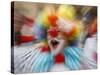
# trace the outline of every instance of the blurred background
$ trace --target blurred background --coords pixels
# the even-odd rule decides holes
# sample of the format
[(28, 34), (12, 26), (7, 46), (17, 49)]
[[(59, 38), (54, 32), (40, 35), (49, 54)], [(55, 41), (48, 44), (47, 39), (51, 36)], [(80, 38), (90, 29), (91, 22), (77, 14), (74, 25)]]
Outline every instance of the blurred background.
[[(11, 24), (13, 28), (14, 26), (14, 32), (12, 29), (11, 33), (14, 34), (14, 40), (13, 38), (14, 44), (13, 42), (12, 46), (17, 45), (19, 45), (23, 43), (27, 43), (37, 41), (37, 37), (35, 36), (34, 35), (34, 28), (35, 30), (34, 24), (35, 26), (38, 22), (38, 24), (42, 24), (41, 20), (44, 21), (45, 24), (49, 24), (48, 23), (46, 20), (45, 15), (49, 14), (54, 13), (56, 12), (59, 16), (60, 15), (65, 18), (69, 20), (75, 21), (80, 27), (81, 25), (81, 34), (79, 35), (79, 39), (77, 40), (78, 44), (77, 46), (81, 47), (82, 49), (86, 43), (87, 39), (89, 38), (96, 38), (95, 41), (97, 40), (97, 7), (95, 6), (91, 6), (75, 5), (71, 5), (55, 4), (39, 3), (23, 2), (12, 2), (11, 7)], [(91, 41), (93, 39), (89, 40)], [(97, 42), (92, 42), (95, 43)]]

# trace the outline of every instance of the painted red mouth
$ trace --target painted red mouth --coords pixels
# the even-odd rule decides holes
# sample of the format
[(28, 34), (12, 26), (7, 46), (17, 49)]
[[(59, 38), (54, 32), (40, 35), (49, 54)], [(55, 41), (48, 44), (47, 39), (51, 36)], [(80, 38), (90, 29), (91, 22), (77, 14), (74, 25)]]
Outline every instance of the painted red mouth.
[(58, 48), (57, 47), (59, 43), (57, 40), (51, 40), (51, 42), (50, 42), (52, 47), (54, 48)]

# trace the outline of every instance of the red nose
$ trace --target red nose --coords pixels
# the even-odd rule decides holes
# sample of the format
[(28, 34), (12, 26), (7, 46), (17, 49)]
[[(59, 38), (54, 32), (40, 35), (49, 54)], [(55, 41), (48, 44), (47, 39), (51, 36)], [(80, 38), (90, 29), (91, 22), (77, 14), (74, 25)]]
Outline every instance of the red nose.
[(53, 37), (57, 37), (58, 35), (58, 30), (56, 28), (52, 28), (49, 32), (50, 36)]

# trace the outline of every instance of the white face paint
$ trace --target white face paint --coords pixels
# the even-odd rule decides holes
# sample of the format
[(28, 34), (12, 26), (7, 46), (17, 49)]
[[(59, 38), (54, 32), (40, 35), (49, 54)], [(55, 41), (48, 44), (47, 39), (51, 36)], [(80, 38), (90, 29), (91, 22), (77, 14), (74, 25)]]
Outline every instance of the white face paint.
[(54, 37), (50, 37), (52, 36), (48, 34), (48, 38), (47, 36), (49, 46), (51, 50), (51, 53), (54, 55), (56, 55), (62, 52), (64, 49), (67, 43), (66, 39), (65, 41), (65, 36), (60, 33), (59, 32), (58, 36)]

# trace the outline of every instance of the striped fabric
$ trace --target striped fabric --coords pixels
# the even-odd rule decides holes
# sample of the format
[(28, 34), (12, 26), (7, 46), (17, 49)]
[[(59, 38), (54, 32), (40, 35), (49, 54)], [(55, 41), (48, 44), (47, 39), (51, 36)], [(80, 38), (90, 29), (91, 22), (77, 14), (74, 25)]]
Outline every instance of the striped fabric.
[(67, 67), (69, 67), (70, 70), (77, 70), (81, 69), (81, 61), (82, 49), (75, 47), (69, 47), (67, 48), (66, 48), (64, 52), (65, 56), (65, 63)]
[[(36, 72), (49, 72), (52, 68), (54, 64), (57, 64), (55, 63), (54, 62), (54, 56), (49, 52), (43, 52), (41, 51), (41, 47), (26, 46), (22, 46), (20, 47), (14, 47), (14, 54), (15, 52), (14, 57), (14, 65), (15, 63), (14, 67), (15, 73), (27, 73), (31, 72), (29, 73)], [(69, 69), (70, 70), (79, 70), (84, 69), (83, 65), (85, 60), (88, 60), (84, 63), (88, 63), (90, 65), (88, 66), (92, 68), (96, 67), (96, 63), (87, 58), (82, 54), (83, 50), (79, 48), (73, 46), (71, 47), (66, 47), (64, 51), (65, 60), (64, 64), (65, 62), (65, 67)]]

